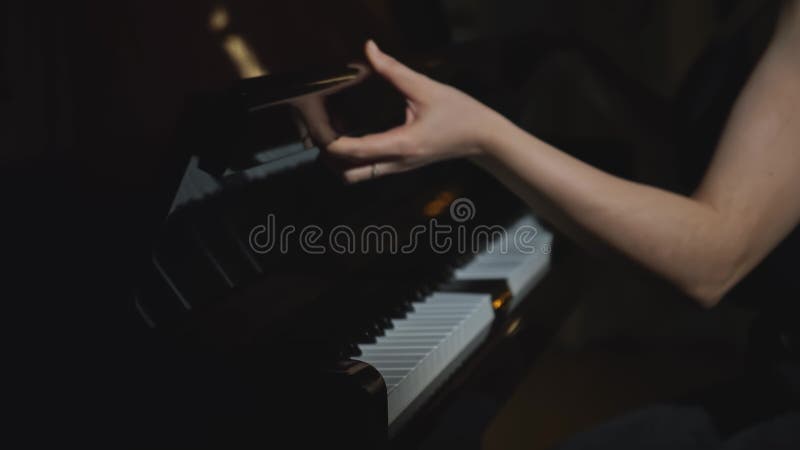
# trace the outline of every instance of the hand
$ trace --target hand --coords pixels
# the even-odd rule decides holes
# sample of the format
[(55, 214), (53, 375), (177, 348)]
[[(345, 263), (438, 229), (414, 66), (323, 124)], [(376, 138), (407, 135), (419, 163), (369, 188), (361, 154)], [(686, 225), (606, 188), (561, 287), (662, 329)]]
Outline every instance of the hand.
[(406, 171), (445, 159), (483, 154), (485, 138), (499, 114), (458, 90), (417, 73), (381, 51), (373, 41), (367, 41), (366, 54), (375, 71), (395, 86), (407, 98), (406, 120), (405, 124), (385, 132), (361, 137), (340, 137), (326, 146), (327, 157), (348, 162), (341, 173), (346, 182), (353, 183), (388, 174)]

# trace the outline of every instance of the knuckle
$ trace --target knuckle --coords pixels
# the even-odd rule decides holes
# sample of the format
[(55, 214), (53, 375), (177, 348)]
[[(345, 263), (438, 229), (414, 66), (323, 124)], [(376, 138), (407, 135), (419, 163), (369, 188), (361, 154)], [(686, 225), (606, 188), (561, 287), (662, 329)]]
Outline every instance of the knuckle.
[(352, 149), (347, 155), (351, 158), (354, 159), (364, 159), (369, 158), (371, 153), (369, 150), (362, 148)]
[(337, 147), (333, 147), (329, 146), (328, 151), (337, 156), (342, 157), (348, 159), (359, 158), (363, 158), (365, 153), (363, 149), (356, 147), (343, 147), (345, 146)]
[(357, 178), (356, 174), (351, 171), (345, 171), (340, 174), (340, 176), (342, 181), (347, 184), (353, 184), (357, 182)]
[(325, 146), (325, 150), (326, 150), (330, 153), (338, 155), (342, 155), (342, 154), (346, 153), (345, 148), (345, 147), (340, 144), (341, 143), (335, 141), (335, 142), (329, 144), (329, 145)]
[(425, 152), (424, 150), (425, 146), (424, 144), (424, 140), (417, 136), (412, 135), (408, 137), (405, 146), (404, 151), (404, 155), (411, 158), (423, 156)]

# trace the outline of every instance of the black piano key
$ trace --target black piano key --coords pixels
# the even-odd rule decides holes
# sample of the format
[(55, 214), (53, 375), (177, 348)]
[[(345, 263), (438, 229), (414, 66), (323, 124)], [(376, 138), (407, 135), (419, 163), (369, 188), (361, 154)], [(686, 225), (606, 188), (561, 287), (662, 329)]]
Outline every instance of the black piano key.
[(193, 231), (199, 245), (205, 250), (219, 272), (228, 283), (230, 287), (238, 287), (259, 276), (261, 271), (257, 263), (249, 253), (248, 244), (242, 241), (240, 236), (233, 233), (227, 219), (216, 207), (199, 214), (192, 226)]
[(509, 287), (505, 279), (484, 279), (482, 280), (452, 280), (439, 286), (439, 291), (452, 292), (463, 292), (486, 293), (491, 294), (494, 298), (502, 295), (509, 291)]
[(162, 278), (189, 309), (210, 303), (213, 299), (220, 298), (230, 290), (230, 284), (219, 271), (209, 256), (188, 233), (178, 231), (171, 234), (171, 239), (157, 248), (153, 257), (153, 264)]
[(152, 265), (149, 269), (143, 272), (143, 277), (138, 284), (138, 288), (133, 299), (135, 306), (148, 326), (160, 328), (176, 322), (186, 316), (190, 309), (189, 305), (180, 299), (176, 293), (165, 281)]
[(363, 332), (355, 337), (353, 341), (359, 344), (372, 344), (376, 343), (376, 336), (367, 331), (363, 331)]
[(379, 323), (375, 322), (373, 322), (373, 323), (369, 325), (368, 330), (367, 332), (371, 334), (372, 336), (376, 337), (380, 337), (385, 335), (385, 330)]
[(388, 318), (393, 319), (402, 319), (406, 317), (409, 311), (406, 307), (401, 305), (391, 307)]
[(376, 326), (380, 327), (383, 331), (388, 330), (395, 328), (390, 317), (386, 316), (379, 318), (376, 324)]
[(343, 356), (346, 358), (350, 358), (360, 356), (362, 353), (358, 345), (354, 343), (348, 343), (345, 347), (343, 352)]

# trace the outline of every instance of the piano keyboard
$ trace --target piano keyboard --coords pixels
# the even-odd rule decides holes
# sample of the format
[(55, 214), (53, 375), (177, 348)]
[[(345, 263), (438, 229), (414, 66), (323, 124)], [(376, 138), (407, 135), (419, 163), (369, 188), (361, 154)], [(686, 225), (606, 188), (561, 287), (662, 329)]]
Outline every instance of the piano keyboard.
[[(338, 358), (358, 359), (374, 367), (384, 379), (388, 392), (388, 420), (390, 429), (398, 429), (450, 376), (486, 339), (496, 316), (501, 317), (513, 310), (528, 294), (549, 269), (552, 234), (529, 212), (505, 228), (504, 236), (497, 236), (478, 254), (456, 254), (438, 255), (421, 253), (412, 260), (386, 257), (369, 266), (367, 273), (358, 273), (354, 279), (334, 288), (308, 314), (324, 323), (341, 312), (317, 310), (322, 305), (340, 305), (343, 298), (352, 305), (353, 313), (343, 314), (329, 333), (321, 333), (321, 340), (332, 343)], [(299, 143), (256, 156), (261, 165), (226, 175), (248, 185), (307, 164), (317, 156), (318, 149), (305, 150)], [(186, 259), (201, 260), (204, 254), (213, 254), (210, 262), (230, 261), (211, 267), (226, 276), (224, 285), (219, 291), (244, 282), (254, 270), (226, 252), (224, 243), (206, 239), (202, 245), (215, 251), (190, 253), (183, 246), (170, 266), (175, 274), (182, 275)], [(174, 199), (173, 210), (218, 194), (223, 185), (212, 183), (193, 159), (184, 176), (178, 196)], [(203, 276), (187, 270), (183, 282), (173, 290), (188, 297), (203, 299), (202, 293), (212, 291), (195, 281), (213, 279), (214, 271), (210, 270)], [(267, 273), (270, 267), (260, 268), (259, 256), (245, 252), (259, 272)], [(301, 331), (297, 341), (314, 340)], [(228, 271), (242, 276), (228, 276)], [(246, 216), (238, 222), (247, 223)]]
[(374, 344), (359, 344), (361, 356), (356, 358), (373, 366), (381, 373), (387, 386), (388, 394), (388, 416), (390, 425), (415, 401), (419, 403), (434, 391), (471, 351), (478, 346), (487, 335), (494, 316), (489, 295), (464, 293), (437, 293), (413, 305), (415, 309), (404, 318), (394, 320), (391, 329), (386, 330), (384, 336), (378, 338)]
[[(549, 269), (550, 263), (550, 249), (554, 235), (539, 223), (533, 215), (525, 214), (505, 230), (508, 241), (507, 247), (503, 248), (499, 239), (495, 239), (487, 248), (462, 268), (456, 270), (454, 276), (456, 280), (470, 281), (491, 280), (500, 280), (504, 281), (511, 295), (511, 303), (508, 309), (513, 309), (533, 288)], [(526, 236), (523, 232), (536, 230), (534, 236)]]
[[(463, 292), (435, 292), (420, 301), (414, 302), (412, 311), (402, 318), (392, 320), (375, 343), (358, 344), (360, 356), (353, 357), (375, 367), (383, 376), (388, 392), (388, 415), (390, 428), (406, 412), (410, 413), (436, 390), (452, 373), (486, 338), (494, 318), (493, 299), (489, 293)], [(462, 268), (455, 270), (455, 280), (484, 281), (503, 281), (511, 295), (511, 304), (518, 304), (543, 276), (549, 267), (549, 249), (553, 236), (539, 224), (533, 216), (525, 215), (506, 230), (509, 237), (509, 247), (502, 248), (498, 240)], [(514, 241), (524, 238), (518, 231), (527, 226), (537, 231), (535, 237), (525, 239), (526, 246), (536, 248), (533, 252), (525, 250)]]

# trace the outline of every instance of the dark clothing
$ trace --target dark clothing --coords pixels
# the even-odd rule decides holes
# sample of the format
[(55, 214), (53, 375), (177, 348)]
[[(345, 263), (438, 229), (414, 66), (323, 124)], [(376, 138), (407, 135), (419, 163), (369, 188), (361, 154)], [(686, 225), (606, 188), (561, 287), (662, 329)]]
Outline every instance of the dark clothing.
[(730, 450), (795, 449), (800, 448), (800, 412), (797, 408), (800, 390), (800, 362), (783, 362), (757, 371), (737, 380), (717, 387), (687, 400), (655, 405), (620, 417), (596, 428), (576, 435), (558, 448), (560, 450), (623, 449), (677, 449)]
[(560, 450), (625, 449), (672, 450), (676, 449), (689, 450), (734, 450), (795, 449), (800, 448), (800, 413), (793, 412), (775, 416), (744, 429), (729, 437), (724, 437), (716, 427), (712, 416), (703, 408), (698, 406), (659, 405), (627, 415), (588, 432), (580, 434), (558, 449)]
[[(722, 305), (739, 304), (757, 309), (760, 314), (752, 329), (750, 343), (753, 359), (749, 374), (733, 382), (722, 385), (684, 400), (658, 404), (622, 416), (595, 428), (578, 434), (556, 448), (560, 450), (624, 449), (678, 449), (729, 450), (800, 449), (800, 278), (796, 262), (800, 252), (800, 234), (796, 228), (776, 249), (723, 300)], [(763, 2), (739, 32), (713, 44), (693, 68), (675, 102), (676, 129), (680, 130), (680, 161), (683, 174), (682, 190), (689, 192), (696, 186), (706, 169), (734, 102), (767, 45), (781, 2)]]

